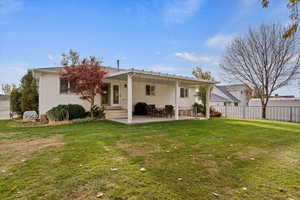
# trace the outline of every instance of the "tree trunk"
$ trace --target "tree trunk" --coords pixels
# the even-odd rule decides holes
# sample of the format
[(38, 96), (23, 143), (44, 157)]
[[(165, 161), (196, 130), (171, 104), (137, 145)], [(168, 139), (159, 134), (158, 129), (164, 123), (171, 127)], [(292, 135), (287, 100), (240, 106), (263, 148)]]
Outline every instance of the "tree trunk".
[(94, 114), (93, 110), (94, 104), (94, 100), (92, 100), (91, 103), (90, 111), (91, 115), (91, 118), (94, 119)]
[(266, 106), (264, 103), (262, 106), (262, 118), (265, 119), (266, 119)]

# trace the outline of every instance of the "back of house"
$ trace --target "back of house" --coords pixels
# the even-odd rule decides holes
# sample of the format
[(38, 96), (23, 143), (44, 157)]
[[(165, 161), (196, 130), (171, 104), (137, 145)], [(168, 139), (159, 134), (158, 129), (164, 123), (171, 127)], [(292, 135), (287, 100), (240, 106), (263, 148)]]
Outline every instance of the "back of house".
[[(154, 105), (158, 108), (163, 108), (167, 105), (173, 105), (175, 108), (177, 104), (180, 109), (191, 109), (196, 99), (195, 97), (197, 85), (202, 84), (214, 84), (213, 82), (195, 79), (190, 77), (181, 76), (133, 69), (128, 70), (109, 67), (102, 68), (107, 71), (104, 81), (103, 95), (96, 95), (96, 104), (100, 106), (104, 106), (106, 110), (106, 118), (126, 118), (128, 114), (128, 109), (134, 109), (134, 105), (139, 102), (143, 102), (149, 105)], [(61, 73), (63, 72), (63, 68), (59, 67), (54, 67), (52, 68), (42, 68), (34, 69), (34, 74), (38, 81), (39, 91), (39, 114), (43, 115), (50, 109), (60, 104), (77, 104), (82, 105), (87, 111), (90, 106), (88, 102), (81, 99), (79, 95), (72, 93), (70, 83), (61, 77)], [(132, 93), (130, 98), (128, 98), (128, 87), (132, 87)], [(128, 103), (129, 99), (132, 103), (132, 108), (128, 107)], [(132, 83), (127, 79), (131, 77)], [(175, 98), (177, 93), (179, 98)], [(178, 87), (176, 89), (176, 83)]]

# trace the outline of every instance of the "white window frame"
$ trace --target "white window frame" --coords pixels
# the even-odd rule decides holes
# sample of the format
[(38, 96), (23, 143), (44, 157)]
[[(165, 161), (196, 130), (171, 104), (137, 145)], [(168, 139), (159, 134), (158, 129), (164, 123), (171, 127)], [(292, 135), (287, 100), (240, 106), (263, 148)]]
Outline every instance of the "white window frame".
[[(155, 85), (153, 85), (147, 84), (145, 87), (145, 95), (148, 96), (155, 96), (155, 93), (156, 89)], [(151, 93), (147, 94), (147, 88), (149, 85), (149, 89), (150, 91), (149, 92)]]
[[(189, 88), (182, 88), (184, 87), (180, 88), (180, 98), (189, 98)], [(182, 92), (183, 90), (183, 94)]]

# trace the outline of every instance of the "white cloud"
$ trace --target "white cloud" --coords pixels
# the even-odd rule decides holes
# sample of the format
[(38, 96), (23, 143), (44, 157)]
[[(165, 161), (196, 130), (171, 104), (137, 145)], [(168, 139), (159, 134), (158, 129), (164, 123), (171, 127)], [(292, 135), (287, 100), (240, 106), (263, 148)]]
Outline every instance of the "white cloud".
[(218, 34), (214, 36), (206, 41), (205, 44), (206, 46), (211, 47), (223, 48), (227, 45), (233, 40), (234, 36), (235, 35), (226, 35), (222, 34)]
[(53, 59), (54, 61), (54, 56), (52, 54), (48, 54), (47, 58), (48, 56), (48, 60), (52, 61)]
[(167, 5), (164, 11), (164, 17), (166, 22), (169, 23), (181, 23), (187, 20), (195, 14), (200, 8), (204, 0), (175, 0), (173, 1)]
[(179, 53), (175, 53), (175, 56), (191, 62), (202, 63), (207, 63), (215, 65), (218, 65), (219, 64), (217, 60), (216, 59), (209, 56), (203, 56), (197, 55), (193, 53), (183, 52), (177, 52)]
[(150, 70), (161, 72), (174, 72), (176, 71), (176, 67), (170, 66), (160, 65), (156, 65), (152, 67), (151, 66)]
[(23, 1), (19, 0), (0, 0), (0, 14), (7, 14), (15, 12), (20, 10), (23, 9), (24, 5)]

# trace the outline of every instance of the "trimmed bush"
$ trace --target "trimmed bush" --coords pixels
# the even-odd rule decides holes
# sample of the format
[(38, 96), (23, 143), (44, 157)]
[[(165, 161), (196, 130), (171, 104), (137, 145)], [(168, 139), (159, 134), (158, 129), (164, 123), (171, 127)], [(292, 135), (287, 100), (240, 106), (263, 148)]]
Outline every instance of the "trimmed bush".
[(66, 105), (60, 105), (58, 106), (53, 108), (48, 111), (47, 112), (46, 114), (48, 119), (51, 121), (62, 121), (69, 120), (69, 113)]
[(86, 118), (78, 119), (71, 120), (75, 123), (85, 123), (93, 121), (93, 119), (89, 117)]
[(140, 102), (136, 104), (134, 110), (134, 115), (147, 115), (147, 104), (143, 102)]
[(70, 104), (68, 105), (59, 105), (51, 109), (46, 113), (47, 117), (50, 121), (60, 121), (77, 119), (86, 117), (86, 113), (84, 108), (80, 105), (74, 104)]
[(70, 120), (77, 119), (85, 118), (86, 117), (86, 113), (84, 108), (80, 105), (76, 104), (68, 104), (67, 107), (69, 114), (69, 116)]

